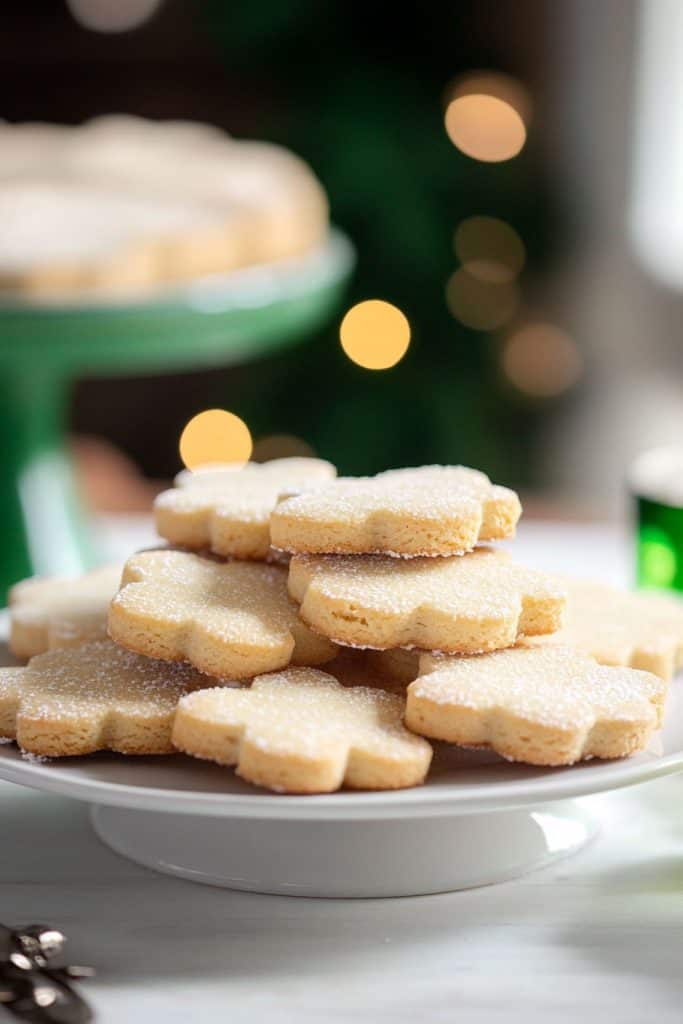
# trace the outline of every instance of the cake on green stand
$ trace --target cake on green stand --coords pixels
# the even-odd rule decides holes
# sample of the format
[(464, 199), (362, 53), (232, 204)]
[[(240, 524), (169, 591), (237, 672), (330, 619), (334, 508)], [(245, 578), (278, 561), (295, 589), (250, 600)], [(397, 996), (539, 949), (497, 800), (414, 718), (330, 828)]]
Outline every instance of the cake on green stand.
[(234, 139), (215, 127), (184, 121), (153, 121), (122, 115), (108, 115), (75, 127), (46, 124), (0, 124), (0, 484), (0, 598), (13, 582), (30, 574), (70, 574), (98, 559), (91, 547), (65, 449), (64, 436), (71, 383), (80, 376), (174, 372), (246, 362), (272, 350), (296, 344), (332, 318), (353, 265), (353, 248), (340, 232), (330, 231), (328, 205), (324, 190), (309, 167), (289, 150), (269, 143)]

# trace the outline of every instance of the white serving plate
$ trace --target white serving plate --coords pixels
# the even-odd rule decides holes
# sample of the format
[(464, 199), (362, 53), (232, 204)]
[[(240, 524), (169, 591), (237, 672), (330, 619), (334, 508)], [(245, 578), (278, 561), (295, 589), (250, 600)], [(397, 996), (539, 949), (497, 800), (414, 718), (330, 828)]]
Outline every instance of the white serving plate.
[(631, 759), (611, 762), (590, 761), (571, 768), (545, 769), (509, 764), (489, 754), (459, 751), (439, 745), (430, 779), (423, 787), (386, 793), (349, 792), (309, 797), (275, 795), (244, 784), (232, 771), (181, 756), (133, 758), (107, 754), (42, 763), (22, 756), (14, 744), (0, 744), (0, 778), (91, 803), (93, 825), (100, 838), (116, 851), (150, 867), (201, 882), (245, 890), (311, 896), (384, 896), (439, 892), (489, 883), (518, 875), (579, 849), (595, 832), (596, 824), (575, 798), (603, 792), (683, 770), (683, 689), (680, 682), (672, 684), (666, 725), (647, 751)]

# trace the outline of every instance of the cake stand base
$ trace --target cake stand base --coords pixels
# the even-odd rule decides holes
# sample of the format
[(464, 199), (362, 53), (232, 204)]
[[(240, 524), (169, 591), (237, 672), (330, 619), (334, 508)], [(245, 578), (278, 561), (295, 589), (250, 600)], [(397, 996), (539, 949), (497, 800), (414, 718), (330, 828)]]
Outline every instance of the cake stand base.
[(593, 818), (574, 800), (524, 809), (423, 818), (406, 817), (377, 820), (347, 820), (220, 818), (102, 806), (91, 807), (92, 823), (99, 838), (117, 853), (155, 870), (205, 884), (261, 893), (327, 898), (409, 896), (457, 890), (503, 881), (544, 866), (581, 848), (597, 831)]

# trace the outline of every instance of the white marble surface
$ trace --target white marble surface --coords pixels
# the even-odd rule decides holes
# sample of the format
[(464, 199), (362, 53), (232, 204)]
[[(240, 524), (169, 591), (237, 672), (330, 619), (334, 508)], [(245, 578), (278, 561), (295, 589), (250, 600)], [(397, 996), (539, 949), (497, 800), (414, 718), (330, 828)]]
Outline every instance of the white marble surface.
[[(98, 978), (85, 987), (103, 1024), (141, 1024), (201, 1022), (369, 1022), (460, 1021), (477, 1024), (563, 1022), (640, 1024), (645, 1020), (679, 1024), (683, 1011), (683, 778), (676, 777), (589, 801), (603, 822), (600, 836), (574, 858), (517, 881), (466, 892), (402, 900), (330, 901), (251, 895), (204, 887), (160, 876), (119, 858), (95, 840), (85, 806), (0, 783), (0, 919), (11, 924), (40, 919), (61, 927), (70, 935), (72, 960), (97, 966)], [(521, 537), (520, 556), (536, 563), (618, 578), (627, 574), (621, 540), (609, 530), (529, 524)]]

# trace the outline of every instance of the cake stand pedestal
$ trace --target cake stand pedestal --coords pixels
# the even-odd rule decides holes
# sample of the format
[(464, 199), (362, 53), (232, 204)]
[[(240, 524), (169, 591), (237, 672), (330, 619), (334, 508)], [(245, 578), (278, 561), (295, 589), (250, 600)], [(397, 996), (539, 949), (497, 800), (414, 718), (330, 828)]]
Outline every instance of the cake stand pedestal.
[(202, 883), (245, 891), (309, 897), (384, 897), (418, 895), (465, 889), (508, 879), (546, 865), (579, 849), (594, 833), (597, 825), (576, 800), (529, 808), (483, 813), (372, 819), (344, 819), (342, 802), (338, 820), (247, 819), (197, 818), (184, 814), (169, 814), (102, 806), (92, 807), (91, 815), (96, 834), (114, 851), (155, 870)]

